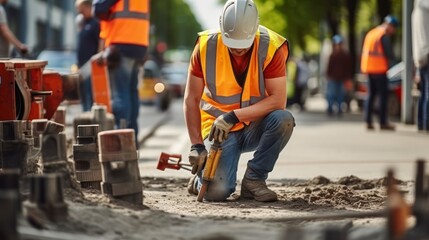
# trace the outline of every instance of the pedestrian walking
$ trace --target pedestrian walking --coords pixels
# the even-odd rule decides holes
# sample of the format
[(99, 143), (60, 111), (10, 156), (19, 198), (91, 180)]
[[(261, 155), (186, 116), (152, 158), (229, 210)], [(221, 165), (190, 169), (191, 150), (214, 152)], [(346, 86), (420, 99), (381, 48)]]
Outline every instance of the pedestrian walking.
[(368, 97), (366, 101), (365, 112), (365, 116), (366, 126), (368, 130), (373, 130), (374, 128), (372, 116), (373, 115), (374, 103), (377, 95), (379, 98), (379, 121), (381, 130), (395, 130), (395, 126), (388, 122), (387, 110), (388, 88), (388, 79), (386, 74), (389, 68), (396, 64), (396, 60), (393, 53), (393, 49), (390, 37), (394, 34), (399, 23), (396, 17), (389, 15), (384, 18), (383, 23), (369, 31), (365, 37), (362, 51), (361, 62), (361, 72), (368, 75)]
[(415, 0), (412, 15), (412, 41), (413, 57), (415, 65), (418, 70), (418, 74), (420, 79), (420, 96), (418, 106), (417, 126), (419, 131), (425, 132), (429, 132), (429, 25), (427, 24), (429, 21), (429, 1), (425, 0)]
[[(242, 153), (256, 150), (252, 159), (248, 161), (247, 168), (241, 186), (241, 197), (254, 199), (261, 202), (277, 201), (277, 194), (266, 186), (265, 180), (273, 169), (279, 155), (291, 137), (295, 123), (292, 114), (285, 109), (286, 97), (286, 63), (289, 53), (288, 43), (284, 37), (259, 24), (258, 9), (252, 0), (229, 0), (225, 4), (220, 17), (220, 30), (208, 30), (200, 33), (191, 58), (184, 100), (184, 116), (191, 143), (190, 160), (191, 164), (203, 164), (211, 141), (221, 142), (222, 151), (214, 179), (204, 196), (208, 201), (224, 201), (235, 191), (236, 185), (238, 162)], [(188, 188), (189, 193), (197, 194), (202, 184), (201, 170), (189, 181)]]
[(28, 47), (20, 41), (17, 38), (11, 30), (10, 30), (7, 19), (7, 15), (3, 5), (4, 5), (9, 1), (7, 0), (0, 0), (0, 58), (8, 58), (10, 55), (10, 44), (11, 44), (20, 50), (21, 54), (24, 55), (28, 53)]
[(138, 127), (137, 120), (139, 113), (139, 100), (137, 87), (138, 83), (138, 75), (139, 67), (143, 64), (149, 43), (149, 30), (150, 26), (149, 19), (149, 0), (96, 0), (92, 3), (95, 16), (103, 22), (102, 32), (104, 43), (104, 49), (108, 64), (112, 101), (112, 110), (115, 120), (116, 127), (119, 128), (121, 120), (126, 120), (126, 127), (134, 129), (136, 138), (138, 135)]
[(332, 38), (333, 46), (333, 50), (329, 58), (327, 69), (327, 99), (328, 105), (327, 112), (328, 116), (333, 116), (335, 111), (334, 107), (338, 116), (341, 116), (343, 112), (342, 109), (342, 103), (344, 102), (345, 92), (345, 88), (344, 83), (347, 81), (351, 81), (353, 73), (352, 68), (352, 62), (351, 55), (345, 49), (343, 45), (343, 39), (341, 35), (336, 35)]
[[(98, 20), (92, 16), (92, 0), (77, 0), (75, 3), (76, 10), (80, 17), (80, 20), (78, 30), (77, 55), (78, 67), (80, 68), (91, 59), (92, 56), (98, 52), (99, 44), (100, 24)], [(82, 84), (80, 84), (80, 99), (83, 111), (90, 111), (93, 103), (92, 94), (92, 89), (91, 76), (89, 76), (84, 79)]]

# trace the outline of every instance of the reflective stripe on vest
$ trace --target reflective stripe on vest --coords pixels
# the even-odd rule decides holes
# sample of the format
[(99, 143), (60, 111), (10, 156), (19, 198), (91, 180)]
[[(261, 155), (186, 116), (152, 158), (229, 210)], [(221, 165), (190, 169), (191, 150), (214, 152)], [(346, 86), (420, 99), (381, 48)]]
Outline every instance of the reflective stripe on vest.
[(120, 18), (127, 18), (142, 19), (149, 20), (149, 15), (147, 12), (143, 13), (144, 12), (138, 12), (130, 11), (130, 0), (124, 0), (123, 6), (123, 10), (119, 12), (115, 12), (111, 15), (111, 19)]
[(385, 29), (381, 27), (378, 27), (373, 29), (369, 32), (365, 38), (364, 45), (362, 50), (361, 63), (361, 72), (369, 74), (381, 74), (385, 73), (388, 69), (388, 64), (384, 52), (381, 41), (382, 38), (385, 34)]
[(108, 46), (113, 43), (126, 44), (133, 44), (137, 45), (148, 46), (149, 42), (149, 0), (120, 0), (113, 6), (112, 10), (113, 10), (107, 23), (108, 28), (105, 45)]
[[(265, 81), (263, 71), (271, 61), (276, 51), (286, 40), (276, 33), (262, 26), (260, 26), (255, 38), (244, 86), (240, 87), (235, 79), (233, 72), (228, 49), (222, 42), (221, 36), (219, 32), (207, 31), (200, 33), (200, 57), (205, 83), (205, 87), (201, 101), (200, 106), (202, 117), (202, 129), (204, 137), (209, 132), (211, 125), (215, 118), (223, 114), (232, 110), (249, 106), (262, 100), (266, 96)], [(238, 130), (244, 127), (244, 123), (239, 123), (234, 126), (232, 131)]]

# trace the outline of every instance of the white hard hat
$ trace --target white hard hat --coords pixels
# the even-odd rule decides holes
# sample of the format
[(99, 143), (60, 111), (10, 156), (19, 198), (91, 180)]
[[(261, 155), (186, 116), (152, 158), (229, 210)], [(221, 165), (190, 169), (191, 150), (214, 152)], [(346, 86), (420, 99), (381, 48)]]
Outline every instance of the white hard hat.
[(220, 17), (220, 27), (222, 36), (222, 40), (225, 45), (230, 48), (240, 49), (249, 48), (252, 44), (254, 40), (259, 24), (259, 20), (258, 11), (255, 4), (252, 0), (228, 0), (225, 4), (222, 13)]

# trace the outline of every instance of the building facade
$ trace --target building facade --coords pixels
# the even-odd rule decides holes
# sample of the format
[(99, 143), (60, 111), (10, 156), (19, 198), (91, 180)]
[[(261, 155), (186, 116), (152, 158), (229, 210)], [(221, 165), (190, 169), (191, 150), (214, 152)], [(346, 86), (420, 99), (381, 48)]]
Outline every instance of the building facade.
[(77, 36), (75, 19), (76, 13), (74, 5), (75, 0), (9, 0), (5, 7), (8, 17), (9, 26), (18, 38), (30, 48), (31, 53), (36, 54), (45, 49), (75, 49)]

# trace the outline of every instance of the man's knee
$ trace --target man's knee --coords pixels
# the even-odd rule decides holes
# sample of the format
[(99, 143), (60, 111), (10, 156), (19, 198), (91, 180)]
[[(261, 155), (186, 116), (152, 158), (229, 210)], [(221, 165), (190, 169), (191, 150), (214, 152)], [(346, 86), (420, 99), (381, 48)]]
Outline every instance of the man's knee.
[(210, 184), (204, 197), (205, 200), (210, 201), (225, 201), (235, 190), (235, 188), (228, 187), (224, 185), (218, 184)]
[(278, 110), (271, 112), (268, 116), (268, 120), (272, 123), (275, 128), (281, 128), (279, 129), (289, 130), (295, 126), (295, 120), (292, 114), (292, 113), (287, 110)]

